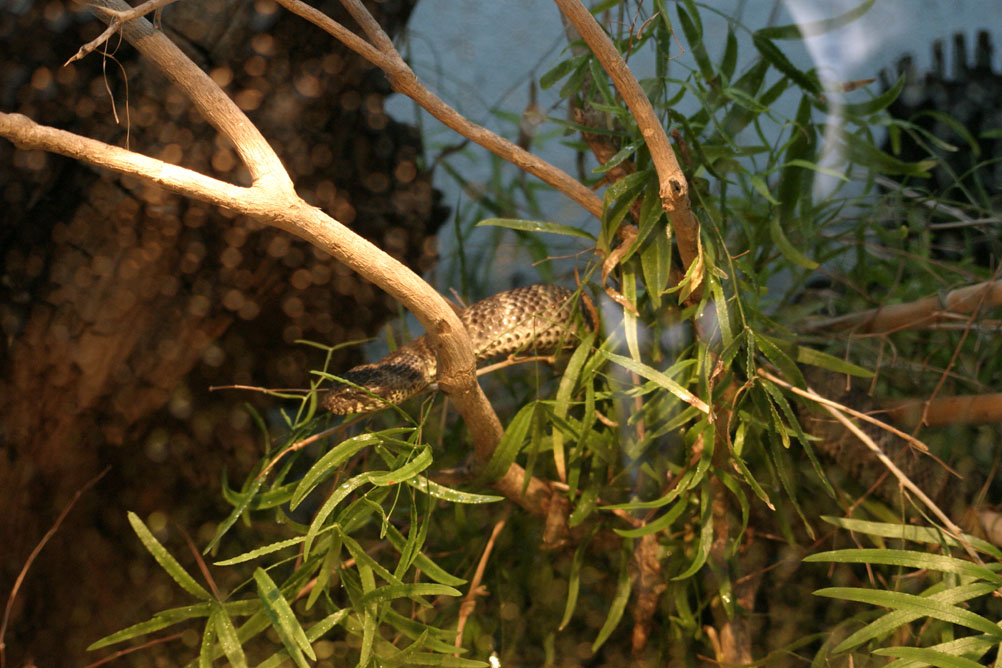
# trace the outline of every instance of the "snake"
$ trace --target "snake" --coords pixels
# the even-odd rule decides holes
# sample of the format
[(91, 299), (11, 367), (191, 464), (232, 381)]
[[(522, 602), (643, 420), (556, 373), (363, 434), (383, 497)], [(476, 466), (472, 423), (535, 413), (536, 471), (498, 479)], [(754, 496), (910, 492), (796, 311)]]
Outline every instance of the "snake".
[[(595, 331), (598, 317), (589, 298), (557, 285), (541, 284), (517, 288), (495, 294), (460, 311), (459, 318), (468, 332), (478, 365), (494, 358), (525, 352), (550, 354), (577, 341), (583, 326)], [(398, 348), (376, 362), (357, 366), (345, 372), (321, 400), (321, 405), (330, 412), (339, 415), (373, 412), (401, 402), (417, 394), (437, 380), (437, 358), (427, 333)], [(878, 482), (885, 469), (878, 459), (844, 428), (803, 406), (797, 412), (806, 432), (817, 438), (815, 445), (823, 456), (866, 487)], [(868, 423), (862, 427), (911, 479), (917, 482), (933, 498), (942, 499), (948, 487), (945, 471), (928, 458), (918, 456), (906, 441)], [(872, 401), (861, 391), (847, 389), (841, 376), (815, 369), (808, 374), (809, 381), (830, 398), (861, 410), (873, 410)], [(876, 494), (891, 503), (901, 498), (893, 478), (877, 486)], [(583, 318), (574, 317), (579, 310)]]
[[(489, 360), (522, 352), (550, 354), (577, 341), (576, 300), (574, 291), (554, 284), (539, 284), (499, 292), (460, 311), (458, 315), (469, 336), (478, 365)], [(400, 402), (420, 392), (436, 381), (437, 373), (437, 359), (429, 336), (425, 334), (398, 348), (376, 362), (357, 366), (343, 373), (321, 401), (323, 408), (337, 415), (372, 412)], [(589, 308), (581, 309), (587, 320), (594, 317), (586, 296), (580, 300)]]

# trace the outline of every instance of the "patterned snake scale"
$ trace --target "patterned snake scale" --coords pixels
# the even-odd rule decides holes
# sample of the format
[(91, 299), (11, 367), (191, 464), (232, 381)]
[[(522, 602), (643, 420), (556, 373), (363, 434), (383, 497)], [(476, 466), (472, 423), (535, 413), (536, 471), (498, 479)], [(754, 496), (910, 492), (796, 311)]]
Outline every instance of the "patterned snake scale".
[[(549, 353), (576, 341), (574, 318), (575, 307), (574, 292), (556, 285), (534, 285), (502, 292), (475, 303), (462, 311), (459, 316), (469, 334), (478, 364), (489, 359), (521, 352)], [(396, 404), (419, 392), (435, 381), (437, 374), (437, 359), (425, 334), (374, 363), (356, 366), (340, 376), (365, 390), (345, 384), (336, 384), (322, 401), (323, 407), (336, 414), (362, 413), (385, 408), (387, 403)]]

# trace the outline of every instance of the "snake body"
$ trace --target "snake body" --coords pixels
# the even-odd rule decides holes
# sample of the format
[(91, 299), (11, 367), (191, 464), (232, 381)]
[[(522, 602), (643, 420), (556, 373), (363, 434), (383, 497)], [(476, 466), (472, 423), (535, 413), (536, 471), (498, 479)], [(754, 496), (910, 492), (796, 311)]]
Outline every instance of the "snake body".
[[(501, 356), (526, 351), (549, 353), (573, 341), (575, 337), (573, 292), (557, 285), (533, 285), (499, 293), (473, 304), (459, 313), (459, 317), (468, 332), (478, 363)], [(340, 376), (352, 384), (338, 383), (322, 400), (323, 407), (336, 414), (362, 413), (384, 408), (388, 403), (396, 404), (419, 392), (435, 381), (437, 374), (437, 359), (428, 337), (424, 335), (401, 347), (374, 363), (356, 366)]]

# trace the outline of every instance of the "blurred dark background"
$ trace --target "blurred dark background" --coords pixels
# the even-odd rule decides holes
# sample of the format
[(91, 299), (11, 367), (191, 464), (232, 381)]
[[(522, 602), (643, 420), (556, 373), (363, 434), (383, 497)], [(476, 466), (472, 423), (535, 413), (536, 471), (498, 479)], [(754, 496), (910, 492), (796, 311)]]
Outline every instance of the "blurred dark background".
[[(307, 244), (257, 222), (56, 156), (17, 149), (4, 140), (0, 145), (0, 326), (3, 334), (0, 361), (0, 595), (4, 602), (28, 555), (75, 493), (107, 467), (109, 472), (78, 502), (33, 566), (19, 591), (6, 637), (7, 665), (73, 666), (98, 660), (84, 648), (103, 635), (148, 618), (154, 610), (190, 603), (142, 548), (125, 519), (127, 509), (138, 513), (191, 569), (195, 568), (181, 528), (202, 547), (227, 509), (219, 496), (221, 473), (239, 482), (265, 450), (264, 438), (243, 404), (273, 416), (278, 400), (251, 392), (207, 390), (212, 385), (240, 384), (307, 389), (310, 369), (322, 366), (323, 352), (293, 342), (302, 338), (330, 344), (370, 335), (397, 307), (383, 293)], [(446, 214), (422, 167), (422, 145), (417, 131), (386, 116), (382, 101), (391, 92), (383, 76), (319, 30), (267, 1), (210, 0), (167, 6), (160, 27), (227, 91), (276, 148), (302, 196), (421, 272), (435, 263), (434, 233)], [(234, 152), (164, 77), (115, 36), (107, 57), (98, 52), (63, 68), (64, 62), (105, 27), (78, 3), (53, 1), (0, 3), (0, 38), (7, 56), (0, 63), (0, 108), (240, 184), (249, 181)], [(367, 3), (391, 36), (405, 26), (413, 3), (390, 0)], [(334, 2), (313, 3), (349, 27), (355, 27)], [(333, 363), (353, 363), (348, 351)], [(169, 647), (151, 656), (170, 657)]]

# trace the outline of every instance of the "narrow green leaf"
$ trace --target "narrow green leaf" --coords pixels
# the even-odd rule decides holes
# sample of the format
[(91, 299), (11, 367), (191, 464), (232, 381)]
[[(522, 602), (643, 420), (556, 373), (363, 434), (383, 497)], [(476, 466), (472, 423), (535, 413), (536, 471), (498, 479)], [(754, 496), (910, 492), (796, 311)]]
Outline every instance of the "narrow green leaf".
[(364, 434), (347, 439), (335, 446), (321, 457), (307, 472), (300, 481), (290, 502), (291, 509), (295, 510), (302, 501), (320, 482), (333, 473), (336, 468), (366, 447), (379, 443), (381, 438), (372, 434)]
[(813, 348), (802, 346), (797, 346), (797, 363), (820, 367), (838, 373), (846, 374), (863, 378), (873, 378), (873, 372), (867, 369)]
[(756, 175), (749, 175), (749, 181), (753, 187), (765, 200), (774, 205), (779, 205), (780, 203), (773, 195), (769, 185), (760, 177)]
[[(465, 579), (452, 575), (422, 552), (419, 552), (414, 559), (414, 565), (418, 568), (429, 578), (443, 585), (456, 586), (461, 586), (467, 582)], [(397, 550), (401, 549), (405, 543), (405, 539), (398, 529), (391, 524), (387, 524), (387, 537)]]
[(946, 668), (981, 668), (982, 664), (960, 656), (954, 656), (927, 648), (907, 647), (876, 648), (873, 653), (878, 655), (899, 657), (924, 662), (931, 666)]
[[(369, 665), (372, 654), (377, 628), (377, 604), (372, 602), (363, 607), (362, 632), (362, 641), (360, 651), (359, 668)], [(357, 568), (363, 596), (376, 588), (372, 570), (366, 563), (359, 562)]]
[(193, 579), (153, 535), (143, 522), (135, 513), (130, 511), (127, 516), (133, 529), (145, 547), (160, 565), (178, 584), (183, 589), (193, 596), (202, 600), (209, 600), (213, 597)]
[(595, 241), (594, 236), (577, 228), (567, 225), (558, 223), (519, 219), (497, 218), (489, 218), (479, 222), (474, 226), (479, 227), (491, 226), (529, 232), (539, 232), (569, 236)]
[(700, 512), (700, 539), (696, 549), (696, 553), (690, 566), (678, 575), (671, 578), (674, 582), (688, 579), (701, 569), (706, 562), (713, 540), (712, 502), (708, 483), (704, 482), (701, 489)]
[(1002, 586), (1002, 577), (986, 567), (964, 560), (944, 555), (908, 550), (886, 549), (867, 549), (863, 548), (822, 552), (804, 557), (804, 562), (821, 562), (882, 564), (946, 572), (992, 582)]
[(487, 481), (495, 480), (505, 473), (523, 446), (535, 413), (537, 403), (533, 402), (523, 407), (510, 422), (488, 464), (482, 477)]
[(612, 353), (603, 349), (599, 350), (608, 360), (640, 375), (672, 393), (683, 401), (693, 406), (702, 412), (709, 414), (709, 408), (707, 404), (666, 375), (658, 370), (629, 358)]
[(217, 566), (228, 566), (253, 560), (259, 557), (276, 552), (301, 543), (306, 539), (301, 536), (270, 544), (242, 554), (238, 556), (225, 560), (213, 562)]
[(87, 647), (87, 651), (95, 650), (145, 635), (193, 618), (202, 617), (208, 617), (212, 610), (213, 601), (170, 609), (155, 614), (151, 619), (131, 626), (116, 632), (98, 640)]
[(728, 23), (728, 29), (723, 57), (721, 59), (720, 70), (726, 81), (730, 81), (733, 76), (736, 67), (738, 52), (738, 44), (732, 26)]
[(860, 5), (837, 16), (812, 22), (806, 22), (781, 26), (768, 27), (757, 32), (771, 39), (780, 39), (784, 40), (818, 36), (834, 31), (854, 22), (870, 9), (875, 0), (865, 0)]
[(210, 668), (215, 654), (216, 637), (215, 628), (212, 617), (210, 617), (205, 625), (200, 646), (198, 664), (200, 668)]
[(560, 623), (558, 626), (558, 631), (563, 630), (571, 620), (578, 598), (580, 586), (580, 570), (584, 560), (585, 550), (589, 541), (583, 541), (578, 546), (573, 557), (568, 578), (568, 592), (563, 615)]
[(786, 259), (796, 265), (810, 270), (814, 270), (819, 266), (817, 262), (811, 259), (806, 256), (792, 245), (783, 232), (778, 215), (774, 216), (770, 223), (770, 231), (771, 239)]
[[(670, 227), (665, 226), (654, 230), (652, 239), (641, 252), (641, 266), (648, 295), (655, 309), (661, 309), (662, 295), (669, 283), (672, 258), (670, 236)], [(660, 218), (660, 213), (656, 213), (657, 217)]]
[(621, 560), (616, 590), (612, 600), (604, 623), (591, 647), (593, 653), (599, 649), (609, 637), (618, 625), (622, 617), (632, 589), (632, 580), (630, 576), (628, 564), (629, 564), (624, 545), (624, 556)]
[(855, 532), (887, 538), (891, 538), (936, 545), (943, 545), (951, 547), (962, 547), (967, 544), (979, 551), (989, 554), (1002, 562), (1002, 552), (994, 545), (974, 536), (967, 534), (961, 536), (963, 543), (955, 539), (939, 529), (906, 524), (887, 523), (830, 516), (821, 516), (821, 519), (830, 524)]
[(752, 34), (753, 45), (766, 60), (804, 90), (815, 96), (821, 94), (821, 87), (816, 75), (812, 73), (807, 73), (793, 65), (784, 53), (761, 30)]
[(444, 486), (420, 475), (407, 479), (407, 484), (435, 498), (453, 503), (466, 504), (478, 504), (493, 503), (506, 500), (502, 496), (465, 492)]
[(221, 649), (234, 668), (246, 668), (247, 662), (243, 648), (232, 622), (222, 605), (215, 604), (209, 619), (213, 627)]
[(634, 529), (625, 530), (621, 529), (614, 529), (615, 533), (625, 538), (639, 538), (646, 535), (667, 530), (680, 517), (687, 507), (686, 501), (678, 501), (668, 512), (654, 520)]
[(588, 56), (583, 54), (569, 58), (560, 62), (540, 77), (539, 83), (541, 89), (545, 90), (578, 68)]
[(432, 583), (414, 583), (410, 584), (395, 584), (376, 588), (362, 596), (362, 603), (367, 604), (373, 602), (383, 603), (398, 598), (413, 598), (421, 596), (462, 596), (462, 592), (450, 586)]
[[(853, 633), (837, 645), (833, 651), (837, 653), (848, 651), (872, 639), (884, 637), (921, 616), (900, 610), (896, 610), (887, 613)], [(952, 605), (989, 594), (997, 588), (993, 584), (980, 582), (956, 587), (946, 590), (937, 591), (928, 595), (929, 599)]]
[(293, 661), (302, 668), (309, 668), (302, 654), (316, 662), (316, 656), (311, 644), (288, 602), (267, 573), (260, 567), (254, 571), (254, 578), (257, 588), (259, 597), (272, 626), (282, 642)]
[(989, 635), (1002, 642), (1002, 629), (981, 615), (950, 605), (919, 596), (898, 592), (857, 588), (832, 587), (815, 591), (816, 595), (871, 604), (898, 610), (902, 610), (922, 617), (926, 616), (973, 629)]
[[(559, 419), (565, 418), (568, 414), (573, 391), (576, 386), (585, 362), (591, 351), (594, 340), (594, 331), (584, 337), (570, 357), (559, 384), (553, 408), (554, 416)], [(551, 431), (551, 440), (554, 460), (561, 468), (561, 472), (566, 472), (566, 456), (564, 448), (564, 433), (554, 425)]]
[(894, 85), (882, 93), (864, 102), (843, 104), (840, 111), (847, 116), (852, 117), (862, 117), (874, 114), (882, 111), (895, 101), (903, 90), (907, 80), (906, 74), (902, 73)]

